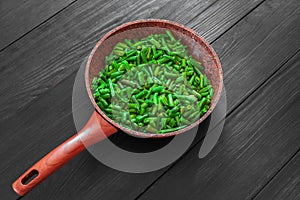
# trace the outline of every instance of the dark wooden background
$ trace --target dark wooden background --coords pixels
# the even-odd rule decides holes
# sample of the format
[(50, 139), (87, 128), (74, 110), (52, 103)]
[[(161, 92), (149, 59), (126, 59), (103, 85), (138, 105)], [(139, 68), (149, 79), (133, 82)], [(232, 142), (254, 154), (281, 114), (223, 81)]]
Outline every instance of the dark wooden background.
[(1, 134), (0, 149), (0, 200), (17, 199), (11, 188), (11, 183), (37, 160), (76, 132), (72, 116), (72, 89), (77, 70), (98, 40), (107, 32), (122, 23), (138, 19), (151, 18), (167, 19), (181, 23), (195, 30), (209, 41), (219, 56), (223, 67), (228, 106), (225, 126), (217, 145), (207, 157), (198, 160), (198, 154), (201, 143), (201, 138), (176, 162), (165, 168), (151, 173), (133, 174), (116, 171), (105, 166), (92, 157), (88, 152), (84, 152), (67, 164), (26, 196), (23, 200), (48, 199), (120, 199), (124, 200), (143, 199), (157, 200), (164, 199), (220, 199), (224, 200), (263, 199), (300, 199), (300, 51), (300, 0), (294, 0), (230, 0), (181, 1), (161, 0), (123, 1), (53, 0), (44, 1), (36, 0), (2, 0), (0, 4), (0, 127)]

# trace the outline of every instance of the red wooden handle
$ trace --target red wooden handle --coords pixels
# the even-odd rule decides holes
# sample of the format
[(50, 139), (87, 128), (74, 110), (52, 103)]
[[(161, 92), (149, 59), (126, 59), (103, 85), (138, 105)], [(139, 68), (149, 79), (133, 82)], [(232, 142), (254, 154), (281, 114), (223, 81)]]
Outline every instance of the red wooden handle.
[(111, 125), (98, 114), (94, 112), (88, 122), (82, 130), (57, 147), (49, 153), (36, 163), (12, 184), (13, 188), (18, 195), (23, 196), (30, 191), (49, 176), (61, 167), (78, 154), (84, 150), (86, 146), (92, 145), (106, 138), (118, 130)]

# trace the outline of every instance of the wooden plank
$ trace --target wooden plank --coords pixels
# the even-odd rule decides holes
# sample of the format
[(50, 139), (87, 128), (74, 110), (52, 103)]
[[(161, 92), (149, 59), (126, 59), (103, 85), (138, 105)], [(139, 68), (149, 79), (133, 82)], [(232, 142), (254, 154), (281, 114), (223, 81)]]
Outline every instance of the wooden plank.
[[(244, 0), (241, 7), (240, 1), (232, 1), (229, 7), (228, 3), (211, 1), (205, 1), (201, 3), (197, 1), (191, 1), (187, 4), (177, 1), (139, 1), (133, 5), (130, 1), (118, 1), (114, 0), (106, 3), (102, 2), (80, 1), (75, 3), (33, 31), (0, 53), (0, 76), (7, 79), (0, 79), (0, 93), (6, 93), (5, 98), (0, 98), (0, 104), (5, 106), (0, 108), (0, 120), (9, 118), (16, 114), (38, 98), (45, 92), (54, 87), (77, 70), (79, 65), (88, 54), (97, 41), (108, 31), (114, 27), (128, 21), (144, 18), (158, 18), (162, 17), (185, 24), (188, 26), (191, 22), (193, 26), (204, 19), (212, 24), (214, 29), (218, 28), (221, 33), (226, 30), (247, 12), (260, 3), (260, 1), (248, 1)], [(228, 5), (222, 10), (224, 11), (223, 20), (218, 24), (219, 13), (223, 5)], [(201, 27), (195, 31), (207, 32), (210, 26)], [(220, 35), (209, 36), (209, 41), (211, 41)], [(228, 19), (229, 23), (223, 23)], [(240, 12), (233, 12), (238, 9)], [(225, 12), (226, 9), (230, 10)]]
[(219, 143), (213, 151), (204, 159), (197, 159), (199, 146), (195, 147), (185, 158), (170, 170), (147, 191), (138, 199), (220, 199), (251, 199), (293, 155), (300, 147), (300, 137), (299, 133), (300, 125), (300, 121), (299, 110), (295, 109), (299, 104), (300, 92), (298, 88), (300, 87), (299, 75), (300, 53), (299, 53), (282, 68), (261, 88), (256, 91), (237, 109), (233, 112), (227, 120)]
[[(10, 187), (10, 183), (14, 180), (16, 174), (22, 173), (24, 169), (32, 164), (33, 158), (38, 159), (59, 143), (71, 135), (75, 130), (73, 126), (71, 113), (70, 113), (72, 81), (74, 80), (74, 72), (69, 72), (67, 76), (64, 71), (78, 64), (83, 57), (81, 54), (87, 53), (87, 50), (81, 50), (86, 51), (72, 56), (79, 60), (73, 62), (67, 61), (63, 62), (59, 60), (60, 64), (46, 70), (41, 75), (35, 74), (34, 80), (29, 83), (23, 82), (19, 85), (28, 84), (22, 88), (26, 90), (23, 96), (19, 91), (20, 98), (18, 104), (18, 115), (13, 115), (14, 122), (9, 117), (1, 123), (2, 130), (8, 130), (3, 137), (7, 138), (3, 153), (0, 157), (11, 157), (2, 161), (1, 166), (14, 166), (12, 167), (5, 167), (1, 174), (3, 177), (1, 184), (4, 188)], [(78, 191), (85, 191), (82, 198), (86, 196), (93, 198), (97, 195), (105, 197), (107, 199), (122, 198), (126, 192), (126, 198), (131, 199), (136, 196), (148, 185), (152, 182), (154, 178), (160, 175), (161, 171), (140, 176), (123, 173), (118, 173), (96, 162), (91, 162), (92, 158), (88, 157), (84, 159), (80, 156), (63, 168), (44, 183), (26, 198), (31, 199), (39, 199), (45, 196), (56, 198), (58, 196), (67, 198), (69, 197), (80, 198)], [(48, 66), (48, 54), (56, 50), (58, 44), (67, 45), (65, 42), (55, 40), (51, 38), (54, 44), (51, 51), (45, 48), (44, 54), (41, 53), (33, 57), (22, 58), (23, 62), (20, 62), (16, 59), (8, 65), (16, 67), (10, 73), (16, 74), (16, 68), (23, 71), (17, 78), (27, 75), (26, 80), (30, 80), (26, 71), (36, 67), (36, 70), (30, 71), (35, 73), (43, 67)], [(101, 186), (109, 183), (115, 187), (124, 187), (124, 191), (115, 192), (110, 189), (103, 191)], [(64, 65), (60, 71), (65, 74), (52, 74), (51, 69)], [(59, 75), (55, 80), (60, 80), (67, 77), (64, 82), (54, 81), (54, 85), (47, 83), (55, 76)], [(42, 42), (32, 45), (34, 53), (41, 52), (36, 50)], [(141, 182), (138, 188), (132, 188), (129, 183)], [(47, 94), (42, 96), (43, 84), (46, 84)], [(257, 4), (252, 4), (252, 7), (245, 3), (245, 12)], [(36, 61), (31, 63), (37, 63), (31, 66), (30, 62), (26, 63), (27, 59)], [(83, 182), (76, 187), (72, 186), (79, 181)], [(234, 10), (236, 7), (234, 3), (230, 9)], [(20, 69), (21, 64), (27, 69)], [(32, 102), (27, 103), (27, 100), (32, 98)], [(41, 77), (45, 76), (49, 76), (46, 80)], [(83, 165), (78, 171), (76, 167)], [(26, 51), (21, 51), (17, 57)], [(12, 164), (21, 162), (22, 165)], [(210, 18), (209, 11), (206, 15)], [(24, 140), (29, 142), (24, 145)], [(190, 4), (190, 6), (196, 7), (196, 5)], [(46, 64), (38, 65), (46, 61)], [(160, 9), (157, 14), (162, 13)], [(199, 18), (206, 17), (199, 15)], [(89, 9), (94, 6), (89, 5)], [(43, 34), (43, 30), (38, 33)], [(41, 109), (45, 113), (40, 113)], [(18, 67), (12, 64), (18, 64)], [(192, 8), (187, 7), (187, 10)], [(2, 71), (7, 72), (6, 69)]]
[[(149, 4), (145, 1), (128, 9), (130, 2), (128, 1), (123, 5), (117, 1), (111, 1), (111, 3), (80, 2), (55, 17), (0, 53), (1, 59), (0, 76), (6, 79), (1, 79), (0, 90), (9, 94), (1, 97), (0, 101), (7, 107), (0, 112), (0, 129), (5, 131), (2, 136), (5, 140), (0, 141), (1, 150), (0, 155), (1, 160), (0, 165), (1, 173), (0, 186), (0, 196), (4, 199), (14, 199), (11, 183), (27, 168), (57, 145), (75, 133), (71, 110), (72, 89), (76, 71), (95, 43), (103, 34), (116, 25), (121, 17), (118, 12), (128, 16), (128, 20), (134, 20), (136, 16), (143, 19), (148, 13), (143, 13), (151, 4), (151, 12), (157, 12), (157, 16), (163, 13), (162, 9), (171, 12), (171, 8), (163, 5), (171, 2), (154, 1)], [(32, 199), (40, 199), (46, 196), (53, 199), (60, 199), (56, 195), (66, 198), (70, 197), (83, 199), (86, 195), (79, 196), (77, 188), (83, 191), (90, 191), (87, 195), (94, 194), (90, 189), (90, 184), (96, 184), (99, 180), (93, 177), (103, 177), (103, 184), (107, 183), (107, 177), (120, 176), (120, 174), (100, 164), (85, 152), (71, 162), (50, 179), (46, 181), (33, 192), (25, 198)], [(185, 4), (185, 9), (189, 10), (196, 9), (200, 12), (214, 2), (207, 1), (202, 3), (192, 2)], [(148, 175), (148, 179), (144, 179), (146, 185), (151, 183), (152, 177)], [(70, 186), (75, 184), (67, 184), (73, 181), (79, 185), (75, 188)], [(136, 176), (129, 176), (132, 182), (136, 181)], [(136, 196), (138, 191), (133, 190), (131, 196)], [(83, 42), (95, 34), (91, 41)], [(87, 184), (82, 185), (78, 183), (83, 181)], [(76, 21), (80, 25), (73, 27)], [(65, 191), (60, 188), (70, 187)], [(186, 15), (177, 17), (185, 19)], [(101, 25), (99, 19), (106, 23)], [(131, 16), (127, 14), (135, 10)], [(79, 171), (77, 170), (82, 164), (83, 166)], [(117, 193), (119, 195), (123, 197), (123, 193)]]
[[(294, 36), (299, 35), (299, 27), (293, 25), (296, 23), (297, 14), (293, 13), (294, 17), (286, 16), (282, 15), (285, 9), (292, 13), (292, 4), (289, 6), (278, 12), (273, 12), (279, 6), (277, 1), (273, 5), (268, 2), (261, 7), (246, 17), (244, 23), (240, 23), (226, 34), (215, 43), (213, 45), (221, 57), (221, 61), (225, 72), (225, 84), (227, 89), (228, 109), (230, 111), (234, 108), (264, 81), (264, 77), (268, 74), (272, 74), (299, 47), (299, 40), (293, 40)], [(286, 17), (292, 21), (289, 24), (281, 20)], [(290, 33), (293, 37), (288, 38), (284, 37)], [(249, 51), (249, 49), (255, 49), (255, 51)], [(282, 38), (288, 39), (283, 42)], [(262, 16), (263, 12), (267, 16)], [(277, 36), (281, 40), (276, 40)], [(271, 10), (265, 7), (271, 7)], [(264, 29), (259, 29), (260, 27), (264, 27)], [(236, 79), (236, 77), (241, 77), (240, 79)]]
[(51, 0), (46, 1), (32, 0), (23, 1), (15, 0), (0, 1), (0, 51), (13, 42), (45, 21), (63, 9), (71, 4), (75, 0), (65, 0), (61, 1)]
[[(79, 64), (88, 50), (93, 44), (84, 44), (90, 47), (82, 47), (78, 44), (67, 44), (62, 41), (63, 45), (75, 45), (74, 49), (79, 50), (76, 55), (68, 55), (75, 52), (70, 50), (67, 55), (63, 54), (61, 59), (56, 62), (52, 60), (48, 62), (50, 50), (47, 50), (45, 54), (40, 53), (41, 58), (34, 56), (35, 59), (40, 59), (31, 67), (36, 69), (33, 76), (34, 80), (29, 83), (23, 82), (18, 85), (27, 84), (23, 89), (25, 89), (24, 95), (20, 92), (21, 96), (18, 100), (20, 106), (16, 113), (19, 115), (12, 115), (1, 123), (1, 126), (8, 130), (3, 137), (8, 138), (10, 142), (6, 141), (5, 152), (11, 152), (11, 159), (4, 162), (2, 166), (9, 166), (22, 159), (22, 165), (15, 166), (2, 171), (5, 181), (0, 185), (9, 185), (13, 181), (12, 170), (17, 174), (23, 172), (24, 168), (29, 167), (32, 163), (32, 158), (38, 159), (59, 143), (71, 135), (74, 130), (70, 112), (71, 108), (71, 97), (72, 83), (74, 79), (74, 68), (78, 69)], [(43, 184), (33, 193), (26, 197), (28, 199), (39, 199), (45, 196), (53, 199), (58, 198), (66, 198), (71, 197), (79, 199), (86, 197), (93, 200), (97, 197), (103, 197), (103, 199), (114, 199), (118, 198), (127, 199), (132, 199), (142, 191), (157, 177), (162, 174), (163, 170), (153, 173), (139, 175), (135, 175), (117, 172), (104, 166), (89, 158), (78, 157)], [(57, 73), (53, 74), (50, 70), (60, 66), (59, 71), (63, 74)], [(25, 102), (31, 93), (34, 97), (30, 103)], [(36, 74), (41, 68), (46, 66), (49, 68), (44, 70), (42, 74)], [(245, 3), (245, 12), (253, 8)], [(57, 82), (48, 83), (44, 80), (50, 81), (55, 77)], [(27, 81), (31, 78), (24, 68), (23, 72), (27, 75)], [(24, 66), (27, 70), (31, 70), (28, 62)], [(57, 50), (55, 45), (46, 44), (51, 46), (52, 50)], [(23, 78), (21, 72), (18, 72), (17, 78)], [(113, 187), (103, 189), (103, 185), (109, 185)], [(77, 191), (84, 191), (84, 195), (80, 196)], [(233, 2), (230, 9), (234, 10), (236, 7)], [(24, 140), (33, 142), (24, 145)], [(45, 83), (47, 87), (42, 91), (38, 90), (44, 88)], [(50, 66), (53, 61), (56, 67)], [(40, 114), (40, 109), (46, 112)], [(131, 187), (138, 184), (137, 188)], [(23, 134), (21, 138), (17, 138), (21, 134)], [(66, 47), (60, 46), (63, 50)], [(210, 13), (206, 13), (208, 18)], [(206, 17), (200, 15), (199, 18)], [(59, 54), (63, 51), (59, 49)], [(22, 61), (27, 61), (24, 57)], [(36, 44), (32, 45), (37, 48)], [(60, 44), (60, 40), (56, 45)], [(57, 54), (54, 58), (58, 58)], [(47, 76), (45, 80), (43, 76)], [(12, 146), (12, 142), (16, 142)], [(20, 61), (18, 71), (21, 63)]]
[(258, 195), (255, 199), (256, 200), (266, 200), (264, 199), (280, 200), (284, 199), (287, 200), (291, 200), (300, 199), (300, 153), (298, 152), (293, 158), (275, 177)]
[(299, 49), (300, 43), (300, 38), (296, 36), (300, 34), (300, 26), (296, 25), (298, 20), (300, 5), (300, 1), (290, 1), (287, 5), (281, 1), (275, 0), (265, 2), (242, 21), (224, 35), (212, 45), (220, 57), (224, 73), (224, 81), (227, 94), (228, 112), (234, 108), (244, 99), (256, 89), (259, 85), (265, 81), (265, 77), (267, 77), (273, 73), (295, 53)]

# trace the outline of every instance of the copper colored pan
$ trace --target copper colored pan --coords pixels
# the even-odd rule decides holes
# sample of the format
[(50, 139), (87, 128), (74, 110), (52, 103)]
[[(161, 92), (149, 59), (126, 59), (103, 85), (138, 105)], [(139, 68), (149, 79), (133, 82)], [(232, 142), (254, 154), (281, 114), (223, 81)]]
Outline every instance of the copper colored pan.
[[(90, 99), (95, 108), (95, 110), (87, 123), (83, 129), (66, 141), (57, 147), (36, 163), (15, 181), (12, 186), (16, 193), (23, 196), (74, 157), (82, 151), (88, 146), (92, 145), (104, 139), (117, 132), (118, 129), (132, 136), (146, 138), (158, 138), (174, 136), (186, 132), (199, 124), (210, 115), (219, 100), (222, 86), (222, 71), (220, 62), (215, 52), (209, 44), (204, 39), (191, 29), (187, 28), (180, 24), (165, 20), (151, 19), (131, 22), (124, 24), (114, 29), (105, 35), (96, 45), (89, 56), (86, 66), (85, 73), (85, 79), (86, 89)], [(183, 37), (182, 42), (189, 46), (189, 51), (193, 57), (202, 62), (205, 68), (205, 72), (211, 83), (215, 92), (212, 98), (210, 108), (199, 120), (180, 130), (163, 134), (145, 133), (131, 130), (124, 127), (110, 119), (97, 105), (94, 99), (91, 89), (91, 81), (104, 66), (104, 57), (109, 54), (116, 43), (125, 39), (141, 38), (154, 33), (161, 33), (166, 29), (171, 30), (176, 37)], [(117, 40), (112, 40), (109, 42), (105, 42), (110, 38), (117, 35)], [(135, 31), (129, 31), (135, 29)]]

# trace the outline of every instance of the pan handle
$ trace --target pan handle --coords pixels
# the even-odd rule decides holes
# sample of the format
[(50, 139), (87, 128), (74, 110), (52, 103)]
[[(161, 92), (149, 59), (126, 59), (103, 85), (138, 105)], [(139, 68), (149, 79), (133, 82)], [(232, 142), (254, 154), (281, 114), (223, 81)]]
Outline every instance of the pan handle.
[(117, 129), (111, 125), (104, 119), (95, 111), (83, 129), (63, 143), (58, 146), (37, 162), (28, 170), (13, 183), (12, 186), (14, 190), (18, 195), (23, 196), (26, 194), (57, 170), (78, 154), (84, 150), (85, 148), (105, 139), (117, 131)]

